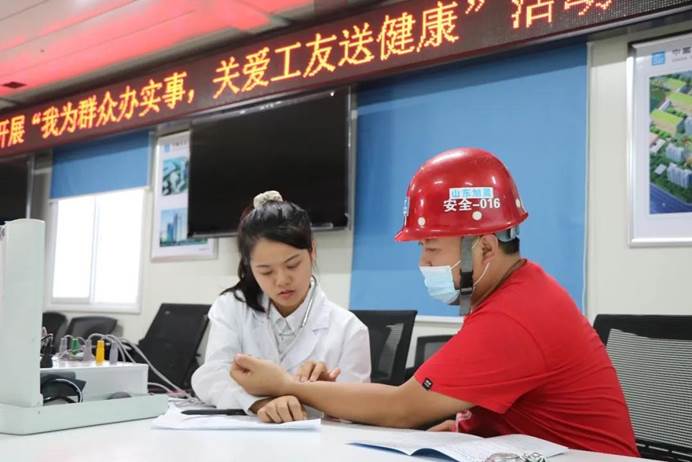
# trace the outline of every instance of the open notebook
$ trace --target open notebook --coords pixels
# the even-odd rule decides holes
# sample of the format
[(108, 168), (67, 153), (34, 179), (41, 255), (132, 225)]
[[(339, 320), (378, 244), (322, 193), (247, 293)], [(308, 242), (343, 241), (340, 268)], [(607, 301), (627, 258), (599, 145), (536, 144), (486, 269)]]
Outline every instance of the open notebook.
[(444, 455), (460, 462), (483, 462), (493, 454), (504, 453), (510, 453), (520, 455), (539, 453), (547, 458), (568, 451), (567, 447), (556, 444), (537, 438), (525, 435), (506, 435), (484, 439), (477, 436), (460, 433), (441, 433), (412, 431), (410, 432), (395, 432), (377, 440), (362, 440), (350, 442), (354, 445), (393, 450), (409, 455), (435, 455), (435, 453)]

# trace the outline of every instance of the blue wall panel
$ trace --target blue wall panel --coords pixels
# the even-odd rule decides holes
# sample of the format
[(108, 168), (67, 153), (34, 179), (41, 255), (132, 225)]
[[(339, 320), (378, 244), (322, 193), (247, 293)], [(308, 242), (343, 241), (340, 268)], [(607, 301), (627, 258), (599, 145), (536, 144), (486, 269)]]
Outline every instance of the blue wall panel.
[(55, 199), (59, 198), (139, 187), (147, 185), (149, 177), (150, 143), (149, 131), (141, 131), (59, 147), (54, 150), (51, 186), (51, 198)]
[(471, 65), (457, 64), (380, 82), (361, 89), (358, 94), (358, 128), (355, 231), (350, 306), (361, 309), (417, 309), (421, 315), (457, 315), (456, 310), (435, 301), (427, 296), (418, 267), (418, 245), (414, 243), (395, 243), (393, 237), (402, 224), (403, 201), (410, 178), (425, 160), (438, 152), (457, 146), (479, 146), (497, 154), (512, 172), (530, 216), (521, 229), (522, 253), (542, 266), (568, 290), (579, 306), (583, 306), (586, 181), (586, 46), (581, 44)]

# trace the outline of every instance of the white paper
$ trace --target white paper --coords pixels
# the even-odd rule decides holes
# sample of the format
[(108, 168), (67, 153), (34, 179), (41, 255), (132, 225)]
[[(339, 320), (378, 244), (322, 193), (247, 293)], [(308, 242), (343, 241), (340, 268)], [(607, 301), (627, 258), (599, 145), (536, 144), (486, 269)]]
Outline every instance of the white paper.
[[(369, 443), (379, 443), (394, 446), (399, 450), (410, 455), (417, 450), (425, 448), (438, 448), (450, 444), (465, 442), (482, 440), (482, 438), (474, 435), (464, 433), (444, 432), (427, 432), (411, 430), (391, 432), (379, 431), (375, 438), (366, 440)], [(353, 443), (360, 444), (361, 440)]]
[(566, 452), (569, 448), (542, 439), (526, 435), (518, 434), (510, 434), (486, 439), (485, 441), (501, 442), (501, 444), (513, 447), (523, 453), (527, 453), (536, 452), (540, 453), (546, 457), (551, 457)]
[(460, 433), (440, 433), (414, 431), (410, 432), (398, 432), (388, 437), (377, 440), (361, 440), (352, 442), (351, 444), (372, 447), (391, 449), (410, 455), (422, 455), (427, 452), (435, 452), (443, 454), (460, 462), (483, 462), (492, 455), (498, 453), (511, 453), (520, 455), (538, 452), (544, 456), (549, 457), (566, 452), (568, 448), (534, 437), (523, 435), (506, 435), (485, 439), (472, 435)]
[(175, 408), (170, 408), (165, 414), (155, 419), (152, 423), (152, 428), (157, 429), (184, 430), (319, 430), (321, 426), (321, 419), (315, 419), (283, 423), (282, 424), (266, 423), (260, 422), (258, 418), (254, 416), (194, 415), (188, 415), (182, 414), (180, 410)]
[(510, 446), (500, 444), (487, 440), (476, 440), (478, 441), (450, 444), (434, 449), (458, 461), (471, 462), (485, 462), (492, 454), (507, 453), (522, 455), (524, 452), (516, 450)]

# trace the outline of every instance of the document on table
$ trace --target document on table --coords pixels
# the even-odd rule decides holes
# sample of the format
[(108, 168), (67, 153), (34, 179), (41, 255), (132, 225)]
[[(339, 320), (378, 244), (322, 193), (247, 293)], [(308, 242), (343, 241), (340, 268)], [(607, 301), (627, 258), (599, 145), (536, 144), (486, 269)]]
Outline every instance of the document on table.
[(410, 432), (398, 432), (384, 438), (380, 435), (379, 440), (362, 440), (350, 442), (354, 445), (394, 450), (409, 455), (428, 455), (436, 453), (442, 454), (460, 462), (482, 462), (492, 455), (500, 453), (508, 453), (520, 455), (535, 453), (539, 453), (545, 457), (549, 457), (566, 452), (568, 448), (537, 438), (525, 435), (506, 435), (484, 439), (473, 435), (458, 433), (436, 433), (416, 431)]
[(182, 414), (180, 409), (172, 407), (165, 414), (155, 419), (152, 423), (152, 428), (157, 429), (184, 430), (319, 430), (321, 426), (321, 419), (315, 419), (275, 424), (263, 423), (255, 416), (198, 415), (186, 415)]

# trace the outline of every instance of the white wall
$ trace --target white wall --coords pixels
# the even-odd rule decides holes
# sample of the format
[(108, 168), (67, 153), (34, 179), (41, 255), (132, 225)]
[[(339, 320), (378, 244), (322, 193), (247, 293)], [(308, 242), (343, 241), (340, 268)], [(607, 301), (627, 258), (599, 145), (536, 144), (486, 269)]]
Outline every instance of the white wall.
[[(235, 238), (218, 238), (217, 259), (207, 260), (167, 262), (151, 262), (150, 257), (152, 223), (152, 194), (150, 190), (147, 194), (145, 229), (142, 308), (140, 314), (125, 314), (115, 315), (123, 329), (123, 335), (132, 340), (137, 340), (143, 337), (161, 303), (206, 303), (211, 304), (219, 293), (235, 283), (239, 255), (237, 251)], [(353, 233), (349, 230), (316, 233), (317, 249), (317, 274), (324, 290), (333, 301), (344, 306), (348, 306), (351, 266)]]
[(690, 30), (692, 21), (674, 26), (630, 34), (593, 42), (590, 49), (589, 128), (589, 181), (587, 267), (587, 313), (592, 320), (598, 313), (645, 314), (692, 314), (689, 291), (691, 274), (692, 247), (644, 248), (632, 248), (628, 247), (627, 150), (627, 87), (626, 63), (629, 42)]
[[(212, 303), (219, 293), (236, 282), (236, 273), (239, 259), (235, 238), (223, 238), (218, 240), (218, 258), (214, 260), (168, 262), (151, 262), (149, 257), (151, 244), (152, 192), (147, 192), (147, 212), (145, 222), (145, 254), (143, 274), (143, 300), (141, 313), (115, 315), (123, 329), (123, 335), (134, 341), (142, 338), (162, 302), (181, 303)], [(317, 250), (317, 273), (323, 288), (331, 300), (345, 307), (349, 307), (353, 242), (353, 230), (316, 232)], [(416, 323), (407, 363), (412, 366), (415, 349), (415, 338), (421, 335), (440, 335), (457, 333), (460, 323), (457, 321), (427, 319)]]
[[(144, 231), (142, 290), (142, 303), (140, 313), (131, 314), (115, 313), (99, 313), (117, 318), (123, 335), (133, 341), (137, 341), (144, 336), (161, 303), (212, 303), (219, 293), (237, 281), (236, 273), (239, 259), (235, 238), (218, 238), (217, 258), (212, 260), (179, 261), (175, 262), (154, 262), (150, 261), (153, 206), (152, 193), (150, 189), (146, 195)], [(336, 303), (349, 308), (353, 240), (353, 230), (316, 232), (317, 250), (317, 275), (326, 294)], [(415, 324), (407, 365), (413, 365), (416, 337), (423, 335), (452, 335), (458, 331), (460, 324), (458, 320), (427, 318)], [(62, 310), (70, 317), (89, 314), (81, 311)], [(42, 197), (43, 209), (47, 209), (48, 197)], [(44, 182), (50, 182), (50, 168)], [(48, 217), (38, 216), (44, 220)]]
[[(627, 147), (626, 62), (629, 42), (685, 31), (692, 27), (692, 21), (674, 26), (620, 35), (613, 38), (595, 41), (590, 44), (589, 99), (589, 163), (587, 251), (587, 314), (592, 319), (599, 313), (627, 313), (692, 314), (687, 286), (691, 275), (692, 247), (658, 248), (629, 248), (627, 238)], [(144, 335), (160, 304), (164, 302), (212, 303), (218, 293), (235, 282), (238, 259), (234, 238), (219, 239), (218, 259), (202, 261), (160, 262), (152, 263), (150, 259), (152, 197), (149, 191), (145, 229), (145, 259), (143, 275), (143, 300), (141, 314), (116, 314), (126, 337), (136, 341)], [(343, 306), (349, 307), (353, 235), (351, 230), (318, 233), (318, 273), (323, 287), (330, 298)], [(449, 335), (458, 332), (459, 321), (426, 317), (416, 323), (407, 364), (412, 365), (416, 337), (423, 335)]]
[[(627, 238), (627, 148), (626, 61), (629, 42), (689, 30), (692, 21), (675, 26), (627, 34), (590, 43), (589, 102), (589, 187), (587, 246), (587, 313), (592, 320), (598, 313), (625, 313), (692, 314), (692, 306), (689, 302), (689, 280), (691, 276), (692, 247), (658, 248), (629, 248)], [(123, 328), (123, 334), (134, 341), (144, 335), (160, 304), (164, 302), (212, 303), (218, 293), (235, 282), (238, 259), (234, 238), (219, 239), (218, 258), (214, 260), (151, 263), (150, 258), (152, 197), (149, 191), (145, 229), (145, 260), (143, 274), (143, 299), (141, 313), (116, 315)], [(326, 293), (336, 303), (349, 307), (353, 234), (351, 230), (317, 233), (319, 277)], [(454, 334), (459, 330), (459, 321), (427, 318), (416, 322), (408, 362), (412, 365), (416, 336)]]
[[(138, 314), (124, 314), (104, 313), (117, 319), (123, 330), (122, 335), (133, 341), (137, 341), (144, 336), (161, 303), (206, 303), (211, 304), (219, 293), (237, 281), (236, 272), (239, 259), (235, 238), (222, 238), (218, 240), (218, 257), (213, 260), (179, 261), (175, 262), (152, 262), (150, 258), (152, 223), (152, 192), (148, 190), (147, 195), (144, 240), (143, 290), (141, 312)], [(331, 300), (345, 307), (349, 306), (353, 241), (353, 230), (341, 230), (316, 233), (317, 249), (317, 274), (323, 288)], [(437, 320), (431, 317), (427, 317), (415, 324), (407, 365), (413, 365), (416, 337), (427, 335), (452, 335), (458, 331), (460, 324), (458, 320), (442, 319)], [(86, 314), (83, 312), (65, 312), (70, 317)]]

